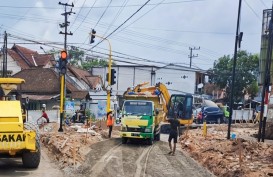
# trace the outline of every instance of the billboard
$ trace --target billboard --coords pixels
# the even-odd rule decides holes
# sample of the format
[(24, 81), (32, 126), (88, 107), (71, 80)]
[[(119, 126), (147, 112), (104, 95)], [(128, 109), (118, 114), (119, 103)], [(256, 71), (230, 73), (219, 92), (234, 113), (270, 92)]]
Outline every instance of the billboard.
[(107, 102), (105, 101), (98, 101), (98, 108), (97, 115), (97, 119), (101, 119), (106, 118), (106, 112)]

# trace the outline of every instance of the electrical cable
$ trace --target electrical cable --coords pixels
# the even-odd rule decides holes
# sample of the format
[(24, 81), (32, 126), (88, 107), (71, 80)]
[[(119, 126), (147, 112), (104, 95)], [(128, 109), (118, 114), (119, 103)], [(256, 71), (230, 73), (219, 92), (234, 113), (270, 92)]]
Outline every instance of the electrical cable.
[(79, 11), (74, 19), (74, 20), (71, 25), (68, 31), (70, 31), (72, 27), (75, 23), (77, 19), (79, 16), (79, 15), (81, 12), (83, 8), (82, 8), (85, 4), (86, 0), (84, 0), (84, 1)]
[(95, 0), (92, 6), (89, 10), (87, 14), (83, 19), (79, 25), (74, 31), (73, 33), (75, 33), (79, 28), (85, 20), (93, 8), (97, 0)]
[(249, 8), (255, 15), (258, 19), (262, 21), (261, 17), (256, 13), (254, 9), (250, 6), (246, 0), (244, 0), (245, 3)]
[(108, 26), (106, 30), (103, 35), (104, 37), (109, 30), (111, 26), (113, 26), (114, 23), (117, 19), (123, 10), (126, 5), (127, 5), (128, 1), (129, 0), (124, 0), (124, 1), (121, 8), (118, 10), (118, 12), (112, 21)]
[[(144, 7), (146, 6), (146, 4), (151, 0), (148, 0), (136, 11), (128, 18), (120, 25), (113, 31), (104, 38), (107, 38), (113, 34), (115, 32), (121, 27), (128, 21), (136, 14)], [(103, 41), (104, 41), (104, 39), (102, 40), (94, 46), (93, 45), (92, 49), (98, 45)]]
[(95, 25), (93, 29), (95, 29), (97, 25), (105, 14), (107, 10), (112, 2), (112, 0), (110, 0), (110, 1), (107, 6), (103, 13), (100, 17), (96, 24)]
[[(0, 8), (13, 8), (17, 9), (28, 8), (40, 9), (38, 8), (50, 9), (54, 10), (55, 9), (62, 9), (59, 7), (44, 7), (28, 6), (11, 6), (5, 5), (7, 6), (0, 6)], [(161, 3), (165, 5), (176, 4), (185, 3), (194, 2), (207, 1), (205, 0), (185, 0), (183, 1), (177, 1), (169, 2)], [(143, 5), (140, 4), (135, 4), (131, 5), (126, 6), (128, 7), (138, 7)], [(105, 8), (108, 6), (96, 6), (93, 8)], [(122, 6), (109, 6), (109, 8), (119, 8)], [(147, 6), (153, 6), (157, 4), (155, 3), (149, 3), (151, 4), (147, 4)], [(73, 7), (76, 8), (82, 8), (80, 7)], [(82, 7), (85, 8), (91, 8), (89, 7)]]
[(130, 26), (139, 20), (144, 16), (146, 15), (154, 9), (165, 1), (166, 0), (163, 0), (157, 4), (145, 13), (135, 20), (122, 29), (117, 32), (118, 33), (122, 31)]
[(260, 0), (261, 3), (267, 8), (268, 8), (266, 4), (265, 4), (263, 0)]

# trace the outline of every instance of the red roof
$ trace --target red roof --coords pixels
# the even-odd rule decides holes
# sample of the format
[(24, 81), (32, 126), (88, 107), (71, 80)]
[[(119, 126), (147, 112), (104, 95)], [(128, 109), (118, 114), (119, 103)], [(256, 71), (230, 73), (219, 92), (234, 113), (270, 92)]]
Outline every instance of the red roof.
[(92, 89), (96, 89), (94, 88), (98, 85), (96, 84), (102, 84), (102, 82), (101, 77), (97, 76), (92, 76), (88, 71), (84, 70), (81, 69), (71, 65), (68, 65), (68, 68), (72, 75), (73, 74), (77, 79), (82, 80)]
[(53, 55), (49, 54), (38, 54), (38, 52), (36, 51), (31, 50), (21, 46), (14, 44), (14, 46), (10, 49), (8, 50), (8, 54), (13, 58), (22, 69), (28, 69), (34, 67), (43, 67), (47, 65), (48, 64), (52, 66), (55, 64), (55, 60)]

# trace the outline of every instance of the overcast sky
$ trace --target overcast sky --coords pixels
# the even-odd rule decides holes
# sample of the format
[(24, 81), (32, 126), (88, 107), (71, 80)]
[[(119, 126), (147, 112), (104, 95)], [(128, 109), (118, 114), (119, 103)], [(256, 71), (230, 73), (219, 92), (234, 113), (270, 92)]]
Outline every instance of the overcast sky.
[[(193, 50), (193, 54), (199, 56), (193, 58), (192, 65), (203, 69), (207, 69), (213, 67), (213, 61), (224, 55), (233, 55), (234, 49), (237, 16), (239, 0), (151, 0), (142, 8), (140, 7), (148, 1), (145, 0), (69, 0), (71, 1), (63, 0), (62, 3), (74, 4), (72, 11), (76, 13), (67, 17), (70, 24), (68, 28), (68, 32), (72, 32), (73, 36), (68, 36), (68, 45), (77, 46), (87, 50), (89, 54), (100, 55), (106, 57), (109, 52), (108, 42), (104, 41), (96, 46), (100, 40), (95, 37), (95, 43), (89, 45), (90, 39), (90, 32), (93, 27), (98, 35), (106, 37), (115, 30), (140, 8), (140, 10), (122, 26), (108, 38), (111, 43), (114, 59), (125, 61), (127, 63), (134, 63), (143, 59), (151, 60), (156, 62), (175, 63), (183, 63), (189, 66), (190, 61), (189, 56), (190, 52), (189, 47), (194, 48), (200, 47), (200, 50)], [(64, 36), (58, 33), (65, 30), (58, 25), (64, 22), (64, 16), (60, 15), (64, 12), (64, 7), (58, 4), (59, 1), (51, 0), (44, 1), (38, 0), (13, 0), (11, 1), (1, 1), (0, 10), (0, 33), (3, 34), (4, 31), (12, 35), (8, 40), (9, 47), (15, 43), (42, 53), (40, 46), (46, 51), (51, 50), (53, 45), (57, 49), (63, 48)], [(259, 53), (260, 47), (262, 20), (262, 13), (264, 9), (268, 9), (272, 7), (272, 2), (268, 0), (242, 0), (242, 7), (240, 31), (244, 32), (241, 50), (246, 50), (251, 53)], [(17, 39), (22, 38), (49, 44), (47, 45), (29, 44), (29, 41)], [(71, 7), (68, 7), (66, 11), (70, 11)], [(1, 34), (1, 42), (4, 40)]]

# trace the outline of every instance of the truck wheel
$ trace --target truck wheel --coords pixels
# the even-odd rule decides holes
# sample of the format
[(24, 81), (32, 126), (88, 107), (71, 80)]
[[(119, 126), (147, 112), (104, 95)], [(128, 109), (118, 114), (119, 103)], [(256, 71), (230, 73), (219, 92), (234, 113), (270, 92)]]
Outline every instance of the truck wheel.
[(153, 138), (149, 138), (148, 141), (148, 145), (153, 145)]
[(160, 141), (160, 133), (159, 133), (155, 135), (155, 139), (156, 141)]
[(124, 137), (122, 137), (122, 144), (126, 144), (128, 140), (128, 138)]
[(37, 168), (39, 166), (41, 154), (40, 145), (40, 139), (38, 126), (33, 123), (29, 122), (25, 122), (27, 123), (24, 123), (24, 129), (27, 130), (34, 130), (36, 133), (36, 152), (24, 151), (22, 154), (22, 158), (23, 166), (27, 168)]
[(217, 124), (221, 124), (221, 118), (218, 118), (217, 120)]

